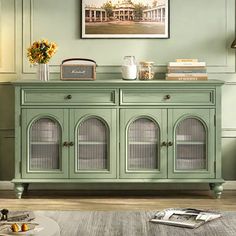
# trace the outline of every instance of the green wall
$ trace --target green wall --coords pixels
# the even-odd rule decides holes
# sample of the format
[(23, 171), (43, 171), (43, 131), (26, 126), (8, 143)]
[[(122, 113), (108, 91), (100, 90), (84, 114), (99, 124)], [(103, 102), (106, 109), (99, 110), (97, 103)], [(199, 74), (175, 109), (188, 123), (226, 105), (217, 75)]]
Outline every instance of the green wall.
[(209, 79), (220, 79), (226, 82), (223, 89), (222, 136), (223, 158), (223, 175), (226, 180), (236, 180), (236, 110), (235, 106), (236, 90), (235, 57), (235, 51), (229, 47), (235, 36), (235, 0), (170, 0), (170, 39), (80, 39), (80, 0), (0, 0), (0, 180), (9, 180), (13, 179), (14, 121), (14, 93), (10, 81), (18, 79), (35, 79), (35, 69), (29, 65), (26, 56), (26, 49), (33, 40), (44, 38), (57, 42), (59, 48), (58, 52), (50, 63), (51, 79), (59, 79), (59, 69), (60, 63), (63, 59), (73, 57), (84, 57), (96, 60), (98, 65), (98, 73), (112, 79), (114, 75), (120, 77), (120, 66), (125, 55), (134, 55), (138, 61), (143, 60), (151, 60), (155, 62), (155, 69), (158, 73), (158, 77), (162, 78), (166, 70), (167, 63), (177, 58), (197, 58), (207, 62)]

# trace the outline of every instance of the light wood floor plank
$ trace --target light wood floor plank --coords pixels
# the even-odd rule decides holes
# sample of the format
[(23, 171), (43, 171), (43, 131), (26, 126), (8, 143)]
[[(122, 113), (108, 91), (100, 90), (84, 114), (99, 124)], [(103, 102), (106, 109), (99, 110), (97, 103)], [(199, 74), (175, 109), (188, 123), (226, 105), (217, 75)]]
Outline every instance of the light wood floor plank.
[(200, 191), (196, 192), (184, 191), (180, 192), (176, 191), (163, 191), (148, 193), (144, 195), (139, 192), (129, 191), (124, 192), (114, 191), (108, 193), (107, 191), (96, 192), (62, 191), (40, 191), (32, 190), (22, 199), (16, 199), (13, 191), (0, 191), (0, 209), (5, 208), (13, 210), (20, 210), (24, 209), (33, 210), (80, 210), (89, 211), (93, 210), (96, 211), (118, 211), (123, 210), (127, 211), (148, 210), (158, 210), (166, 208), (185, 207), (231, 211), (236, 211), (236, 191), (224, 191), (223, 194), (222, 199), (214, 199), (211, 195), (209, 191)]

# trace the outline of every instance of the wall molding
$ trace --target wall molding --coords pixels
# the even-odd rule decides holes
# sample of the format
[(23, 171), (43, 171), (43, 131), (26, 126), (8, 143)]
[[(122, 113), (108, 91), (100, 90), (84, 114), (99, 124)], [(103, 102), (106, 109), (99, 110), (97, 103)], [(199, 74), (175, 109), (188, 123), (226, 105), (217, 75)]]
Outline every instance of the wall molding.
[(236, 138), (236, 128), (232, 127), (228, 128), (222, 128), (222, 136), (220, 137), (225, 138)]
[[(0, 30), (1, 30), (0, 35), (0, 51), (1, 53), (0, 58), (1, 56), (0, 65), (0, 74), (7, 75), (9, 74), (12, 75), (16, 74), (17, 62), (16, 48), (17, 40), (17, 33), (16, 28), (17, 20), (16, 22), (17, 10), (17, 0), (13, 0), (13, 4), (14, 3), (12, 7), (14, 20), (13, 19), (14, 24), (12, 28), (9, 25), (8, 28), (12, 30), (13, 37), (13, 41), (11, 47), (13, 48), (12, 63), (12, 67), (10, 68), (6, 68), (4, 65), (3, 60), (4, 58), (3, 54), (5, 51), (5, 55), (6, 53), (6, 49), (4, 52), (3, 46), (2, 48), (3, 40), (2, 42), (3, 38), (4, 32), (2, 32), (4, 27), (1, 27), (4, 22), (5, 24), (6, 20), (3, 20), (3, 14), (1, 14), (1, 13), (4, 9), (3, 10), (3, 5), (2, 0), (0, 0)], [(9, 15), (8, 17), (10, 17)]]

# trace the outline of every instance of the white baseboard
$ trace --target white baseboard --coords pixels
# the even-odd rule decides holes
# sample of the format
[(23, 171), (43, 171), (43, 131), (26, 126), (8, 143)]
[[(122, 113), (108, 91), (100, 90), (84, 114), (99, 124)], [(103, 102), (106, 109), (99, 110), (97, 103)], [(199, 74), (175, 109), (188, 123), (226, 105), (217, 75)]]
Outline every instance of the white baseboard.
[[(75, 190), (79, 189), (86, 190), (96, 190), (96, 188), (93, 184), (89, 184), (87, 188), (85, 184), (81, 185), (77, 184), (78, 185), (72, 184), (65, 184), (67, 185), (59, 184), (55, 185), (49, 184), (32, 184), (31, 186), (30, 184), (30, 189), (39, 190), (44, 190), (42, 189), (49, 190), (49, 189), (56, 190)], [(189, 190), (187, 189), (194, 190), (204, 190), (208, 189), (207, 185), (203, 184), (205, 185), (200, 184), (198, 189), (196, 189), (196, 184), (194, 188), (191, 187), (186, 184), (170, 185), (166, 184), (168, 185), (164, 185), (157, 186), (156, 190), (160, 189), (161, 190), (166, 190), (170, 189), (177, 190), (179, 189), (184, 190)], [(0, 190), (13, 190), (14, 188), (14, 184), (13, 184), (9, 181), (0, 181)], [(236, 190), (236, 181), (226, 181), (223, 186), (225, 191), (226, 190)], [(119, 184), (117, 189), (116, 185), (112, 185), (114, 186), (110, 188), (108, 189), (114, 190), (119, 190), (120, 185)], [(98, 188), (102, 190), (107, 190), (108, 188), (105, 186), (101, 187)], [(137, 188), (138, 187), (134, 188), (139, 190), (142, 189), (141, 187)], [(120, 189), (126, 189), (126, 187), (121, 187)], [(143, 188), (146, 189), (151, 189), (149, 185), (149, 188)], [(130, 185), (129, 188), (127, 189), (130, 189)]]
[(0, 181), (0, 190), (13, 190), (14, 186), (14, 184), (9, 181)]
[(226, 181), (223, 186), (224, 188), (224, 190), (236, 190), (236, 181)]

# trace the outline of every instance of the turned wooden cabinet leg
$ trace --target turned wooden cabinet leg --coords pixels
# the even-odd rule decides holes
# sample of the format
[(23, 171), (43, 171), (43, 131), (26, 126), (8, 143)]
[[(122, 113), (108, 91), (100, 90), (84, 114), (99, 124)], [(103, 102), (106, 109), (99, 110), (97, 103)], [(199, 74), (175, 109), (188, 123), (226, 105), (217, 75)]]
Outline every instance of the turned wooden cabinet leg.
[(21, 199), (22, 195), (24, 191), (24, 188), (25, 184), (19, 183), (15, 183), (14, 188), (16, 196), (18, 199)]
[(223, 191), (223, 184), (221, 183), (210, 183), (209, 186), (210, 184), (210, 189), (214, 191), (215, 197), (218, 199), (220, 199)]

